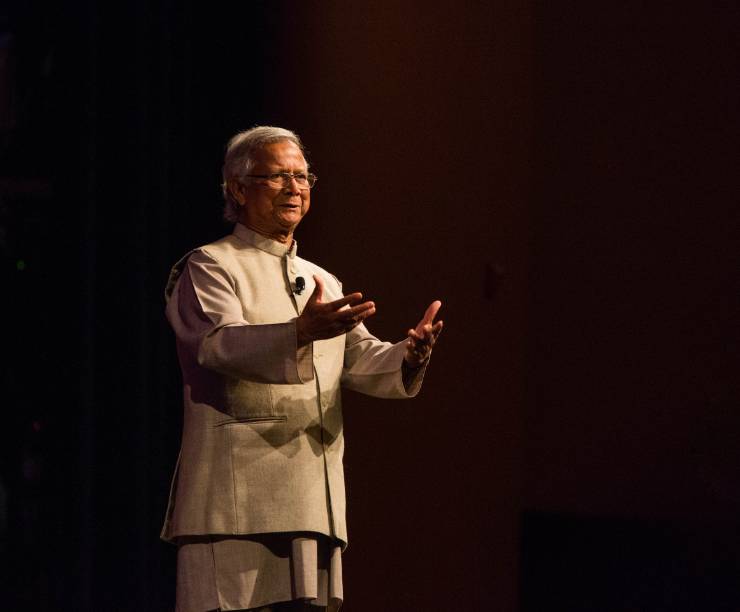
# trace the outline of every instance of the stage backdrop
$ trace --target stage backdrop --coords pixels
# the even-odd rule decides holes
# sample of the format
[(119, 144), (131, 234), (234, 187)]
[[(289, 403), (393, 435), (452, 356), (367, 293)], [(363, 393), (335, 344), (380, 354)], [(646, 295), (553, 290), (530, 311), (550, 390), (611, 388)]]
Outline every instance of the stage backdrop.
[(525, 1), (443, 4), (251, 2), (229, 7), (168, 0), (135, 0), (123, 6), (36, 1), (7, 12), (22, 112), (3, 118), (3, 169), (4, 277), (12, 299), (2, 303), (9, 350), (3, 381), (9, 391), (2, 474), (9, 527), (2, 532), (3, 599), (13, 610), (171, 610), (174, 602), (174, 548), (157, 541), (181, 429), (181, 391), (173, 337), (164, 320), (162, 292), (170, 265), (186, 251), (230, 231), (221, 220), (220, 167), (225, 142), (233, 133), (256, 124), (280, 124), (302, 134), (318, 179), (310, 213), (297, 233), (301, 254), (335, 273), (349, 290), (361, 290), (379, 306), (369, 328), (385, 339), (401, 339), (433, 299), (441, 299), (446, 326), (419, 399), (392, 403), (349, 394), (345, 402), (350, 545), (345, 557), (345, 592), (348, 610), (732, 610), (739, 598), (731, 569), (737, 558), (739, 396), (732, 358), (737, 351), (738, 269), (733, 143), (737, 141), (737, 55), (730, 52), (737, 9), (696, 6), (687, 14), (629, 1), (607, 10), (580, 0), (555, 8)]

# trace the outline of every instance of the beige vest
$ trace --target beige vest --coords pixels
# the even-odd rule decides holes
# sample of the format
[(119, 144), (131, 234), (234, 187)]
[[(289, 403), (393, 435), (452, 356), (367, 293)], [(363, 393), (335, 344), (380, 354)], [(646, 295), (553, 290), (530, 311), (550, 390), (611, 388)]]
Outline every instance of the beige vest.
[[(187, 535), (312, 531), (332, 536), (346, 544), (345, 495), (342, 461), (344, 447), (340, 386), (385, 398), (407, 398), (418, 394), (423, 376), (423, 368), (406, 389), (400, 376), (405, 343), (382, 343), (362, 325), (347, 334), (297, 349), (295, 321), (315, 287), (313, 275), (321, 276), (325, 286), (324, 302), (340, 298), (342, 286), (332, 275), (296, 255), (296, 243), (288, 247), (237, 225), (233, 234), (188, 254), (174, 267), (167, 290), (167, 317), (175, 332), (184, 385), (184, 425), (181, 451), (173, 479), (162, 539), (170, 540)], [(300, 296), (293, 293), (298, 275), (307, 285)]]

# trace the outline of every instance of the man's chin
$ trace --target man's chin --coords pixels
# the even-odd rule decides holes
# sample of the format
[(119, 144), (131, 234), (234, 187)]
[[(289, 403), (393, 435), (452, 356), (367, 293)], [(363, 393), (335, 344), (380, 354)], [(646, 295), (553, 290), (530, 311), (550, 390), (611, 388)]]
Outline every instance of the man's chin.
[(279, 213), (276, 217), (277, 222), (284, 227), (296, 227), (301, 220), (303, 216), (300, 211), (287, 211)]

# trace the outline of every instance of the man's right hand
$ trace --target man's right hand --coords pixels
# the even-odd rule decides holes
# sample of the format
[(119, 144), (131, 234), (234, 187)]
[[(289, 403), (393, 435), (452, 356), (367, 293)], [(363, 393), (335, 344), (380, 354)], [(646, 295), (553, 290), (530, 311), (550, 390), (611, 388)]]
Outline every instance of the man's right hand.
[(303, 311), (296, 321), (297, 338), (299, 347), (304, 346), (315, 340), (326, 339), (334, 337), (350, 331), (364, 320), (375, 313), (375, 304), (371, 301), (361, 302), (363, 296), (359, 291), (332, 302), (324, 303), (322, 299), (324, 287), (323, 282), (318, 276), (314, 275), (315, 289), (309, 298)]

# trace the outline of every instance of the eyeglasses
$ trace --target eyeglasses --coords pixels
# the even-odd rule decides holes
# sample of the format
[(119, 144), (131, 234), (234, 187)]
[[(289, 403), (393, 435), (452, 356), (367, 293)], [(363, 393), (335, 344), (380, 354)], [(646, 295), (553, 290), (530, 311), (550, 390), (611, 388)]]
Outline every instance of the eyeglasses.
[(295, 180), (299, 187), (303, 189), (309, 189), (313, 187), (317, 179), (317, 175), (310, 173), (299, 173), (295, 174), (286, 172), (280, 172), (267, 175), (243, 175), (247, 177), (266, 179), (266, 181), (276, 187), (283, 188), (289, 187), (292, 180)]

